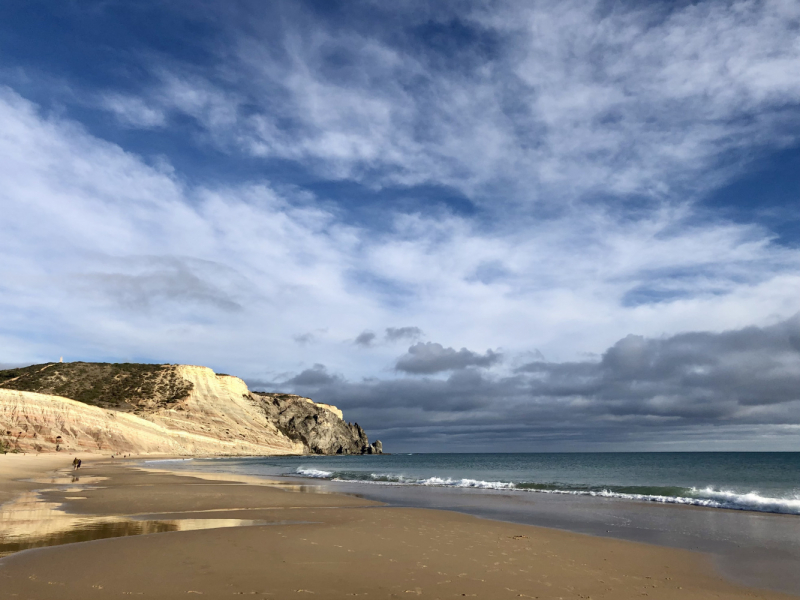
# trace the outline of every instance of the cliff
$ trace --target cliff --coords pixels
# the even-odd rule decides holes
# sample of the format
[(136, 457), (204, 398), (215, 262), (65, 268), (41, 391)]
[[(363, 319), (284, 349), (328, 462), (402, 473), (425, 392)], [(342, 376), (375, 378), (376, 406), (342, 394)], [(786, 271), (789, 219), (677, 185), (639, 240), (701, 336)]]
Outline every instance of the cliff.
[(261, 405), (269, 421), (290, 439), (300, 442), (312, 452), (318, 454), (364, 454), (382, 453), (382, 445), (379, 440), (371, 446), (363, 429), (357, 424), (346, 423), (342, 418), (342, 413), (336, 407), (315, 403), (309, 399), (295, 395), (262, 393), (255, 393), (261, 399)]
[(214, 373), (210, 368), (184, 365), (152, 365), (85, 363), (51, 363), (0, 372), (0, 440), (9, 450), (36, 451), (90, 451), (116, 454), (239, 455), (322, 454), (355, 454), (380, 452), (380, 442), (370, 445), (362, 428), (345, 422), (338, 408), (293, 395), (252, 393), (240, 378)]

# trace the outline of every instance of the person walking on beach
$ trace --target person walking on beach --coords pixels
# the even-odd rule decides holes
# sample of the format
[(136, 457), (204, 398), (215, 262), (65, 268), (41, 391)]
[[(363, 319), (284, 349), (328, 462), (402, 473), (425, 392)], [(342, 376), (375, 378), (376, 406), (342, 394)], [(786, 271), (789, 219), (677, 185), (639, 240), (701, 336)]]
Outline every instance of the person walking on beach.
[(77, 457), (75, 457), (72, 462), (73, 468), (73, 470), (76, 470), (78, 467), (78, 462), (79, 462)]
[(77, 459), (77, 469), (80, 469), (82, 463), (81, 459)]

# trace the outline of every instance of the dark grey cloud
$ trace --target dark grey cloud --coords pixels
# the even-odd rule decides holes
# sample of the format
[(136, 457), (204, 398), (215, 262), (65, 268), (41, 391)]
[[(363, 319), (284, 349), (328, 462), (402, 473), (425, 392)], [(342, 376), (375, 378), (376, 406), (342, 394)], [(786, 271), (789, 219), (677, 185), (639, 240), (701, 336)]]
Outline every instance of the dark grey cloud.
[(385, 329), (385, 337), (387, 341), (392, 342), (409, 339), (415, 339), (422, 336), (423, 334), (422, 330), (418, 327), (412, 326), (407, 326), (398, 328), (390, 327)]
[(293, 336), (294, 341), (302, 345), (312, 342), (315, 338), (314, 334), (309, 332), (310, 333), (301, 334)]
[(415, 344), (403, 358), (410, 373), (423, 375), (450, 370), (449, 377), (403, 377), (352, 382), (329, 375), (323, 368), (306, 372), (287, 382), (304, 395), (339, 406), (376, 436), (395, 444), (395, 449), (459, 450), (575, 450), (639, 448), (652, 449), (695, 449), (790, 448), (795, 443), (800, 419), (800, 315), (766, 328), (751, 327), (718, 333), (694, 332), (654, 339), (630, 334), (618, 341), (594, 361), (556, 363), (534, 360), (502, 375), (475, 368), (477, 359), (490, 364), (500, 356), (489, 352), (485, 355), (443, 348), (438, 344)]
[(324, 365), (317, 363), (312, 368), (304, 370), (297, 375), (284, 382), (285, 385), (301, 387), (316, 387), (340, 383), (341, 379), (336, 376), (329, 373)]
[(376, 334), (370, 331), (364, 331), (356, 337), (354, 344), (364, 347), (368, 347), (372, 345), (377, 337)]
[(491, 350), (482, 355), (464, 348), (457, 351), (452, 348), (445, 348), (441, 344), (430, 342), (421, 342), (411, 346), (406, 354), (398, 359), (395, 366), (396, 370), (411, 374), (430, 374), (447, 371), (462, 369), (469, 367), (489, 367), (501, 360), (502, 355)]
[(666, 417), (693, 417), (757, 419), (756, 414), (765, 414), (767, 407), (800, 400), (800, 315), (773, 326), (762, 328), (752, 327), (719, 333), (693, 332), (657, 339), (628, 335), (609, 348), (596, 363), (552, 363), (533, 362), (518, 368), (517, 372), (535, 376), (533, 392), (548, 397), (582, 396), (605, 404), (613, 414), (643, 414)]
[(304, 333), (292, 336), (292, 338), (297, 344), (304, 345), (312, 343), (318, 342), (321, 336), (325, 336), (328, 332), (328, 328), (320, 328), (312, 331), (308, 331)]

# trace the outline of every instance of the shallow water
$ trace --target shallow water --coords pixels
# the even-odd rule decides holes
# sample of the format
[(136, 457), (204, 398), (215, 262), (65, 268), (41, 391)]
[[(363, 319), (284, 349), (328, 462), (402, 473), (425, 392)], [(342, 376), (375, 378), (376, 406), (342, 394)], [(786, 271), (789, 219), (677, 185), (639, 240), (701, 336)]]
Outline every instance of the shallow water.
[[(286, 521), (279, 522), (247, 519), (215, 518), (186, 518), (154, 519), (147, 516), (93, 516), (71, 514), (63, 510), (61, 503), (45, 501), (40, 493), (51, 489), (26, 493), (0, 506), (0, 557), (24, 550), (111, 538), (179, 531), (263, 525), (296, 524)], [(86, 482), (91, 481), (97, 482), (102, 478), (82, 478), (73, 482), (71, 478), (56, 477), (37, 480), (42, 483), (61, 483), (60, 490), (74, 494), (87, 489)], [(80, 500), (84, 497), (71, 495), (64, 498), (70, 500)]]
[[(388, 485), (508, 490), (549, 494), (623, 499), (665, 504), (682, 504), (715, 508), (800, 515), (800, 453), (716, 452), (667, 452), (661, 453), (552, 453), (530, 454), (413, 454), (349, 456), (266, 457), (164, 461), (161, 466), (171, 469), (268, 476), (290, 475), (336, 481)], [(152, 466), (160, 461), (146, 461)]]

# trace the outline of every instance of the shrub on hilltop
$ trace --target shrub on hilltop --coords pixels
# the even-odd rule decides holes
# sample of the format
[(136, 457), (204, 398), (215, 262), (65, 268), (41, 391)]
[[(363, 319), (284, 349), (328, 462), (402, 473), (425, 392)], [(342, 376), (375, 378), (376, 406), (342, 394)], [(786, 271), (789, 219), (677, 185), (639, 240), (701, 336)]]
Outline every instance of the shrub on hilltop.
[(172, 404), (188, 396), (193, 387), (192, 383), (180, 377), (175, 366), (171, 365), (126, 363), (95, 363), (73, 362), (69, 363), (49, 363), (0, 371), (0, 389), (12, 389), (61, 396), (92, 405), (129, 410), (145, 406), (152, 407)]

